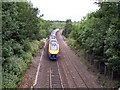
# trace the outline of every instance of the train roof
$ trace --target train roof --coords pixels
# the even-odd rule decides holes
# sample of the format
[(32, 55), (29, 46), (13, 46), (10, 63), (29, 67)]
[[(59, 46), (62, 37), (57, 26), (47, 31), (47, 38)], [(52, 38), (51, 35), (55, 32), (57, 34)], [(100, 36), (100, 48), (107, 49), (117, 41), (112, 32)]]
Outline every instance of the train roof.
[(55, 39), (50, 39), (50, 43), (57, 43), (59, 42)]
[(56, 36), (54, 35), (50, 35), (50, 39), (56, 39)]

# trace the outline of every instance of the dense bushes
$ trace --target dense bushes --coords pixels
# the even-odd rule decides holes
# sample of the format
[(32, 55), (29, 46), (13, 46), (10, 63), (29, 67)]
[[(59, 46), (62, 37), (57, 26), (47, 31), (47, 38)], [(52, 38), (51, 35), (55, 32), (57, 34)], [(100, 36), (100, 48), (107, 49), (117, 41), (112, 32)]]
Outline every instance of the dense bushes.
[[(22, 49), (23, 47), (22, 45), (21, 47), (19, 43), (13, 44), (11, 44), (15, 47), (13, 48), (9, 46), (10, 50), (9, 48), (9, 52), (5, 52), (9, 55), (7, 55), (4, 53), (5, 51), (3, 47), (3, 56), (7, 56), (8, 57), (3, 57), (3, 66), (2, 64), (3, 68), (3, 87), (6, 88), (10, 87), (13, 88), (17, 87), (16, 84), (21, 78), (21, 75), (26, 71), (27, 67), (27, 66), (31, 64), (31, 60), (32, 60), (34, 54), (39, 51), (40, 42), (36, 40), (37, 41), (26, 43), (29, 45), (27, 46), (26, 44), (26, 47), (29, 47), (26, 52)], [(8, 47), (5, 46), (7, 50)], [(14, 52), (15, 49), (17, 52)], [(11, 52), (10, 54), (8, 53)]]
[[(69, 37), (73, 38), (75, 40), (74, 44), (77, 44), (77, 48), (80, 49), (85, 49), (86, 53), (94, 56), (94, 58), (95, 58), (93, 62), (95, 63), (99, 63), (99, 67), (100, 65), (102, 69), (103, 67), (104, 69), (100, 71), (103, 72), (106, 74), (106, 72), (113, 76), (112, 77), (112, 78), (115, 77), (114, 74), (118, 77), (120, 74), (120, 39), (120, 16), (119, 12), (120, 8), (120, 2), (101, 2), (103, 3), (98, 3), (100, 7), (100, 9), (95, 12), (89, 14), (85, 17), (84, 18), (79, 24), (73, 24), (72, 27), (72, 31), (71, 30), (68, 32), (72, 32), (69, 34)], [(66, 32), (66, 28), (65, 31), (63, 32)], [(106, 70), (107, 67), (107, 72)], [(78, 46), (79, 44), (79, 48)], [(76, 45), (75, 46), (76, 48)]]
[(24, 71), (25, 71), (27, 66), (25, 62), (22, 58), (18, 58), (17, 56), (12, 56), (3, 60), (5, 61), (3, 67), (4, 72), (2, 73), (3, 75), (3, 87), (6, 88), (11, 87), (12, 88), (16, 87), (16, 81), (17, 83), (20, 79), (20, 75), (22, 75)]
[(66, 22), (65, 29), (62, 34), (66, 37), (68, 37), (68, 36), (72, 30), (72, 23), (71, 19), (70, 19), (66, 20)]
[(41, 39), (46, 37), (49, 33), (49, 27), (51, 24), (51, 22), (43, 20), (43, 19), (37, 17), (37, 15), (39, 11), (37, 8), (33, 8), (32, 4), (27, 2), (2, 2), (2, 60), (2, 68), (3, 84), (3, 88), (13, 88), (17, 87), (17, 83), (21, 80), (21, 76), (26, 70), (28, 65), (32, 64), (31, 63), (32, 58), (35, 54), (35, 53), (39, 51), (39, 47), (44, 44), (43, 43), (41, 40)]

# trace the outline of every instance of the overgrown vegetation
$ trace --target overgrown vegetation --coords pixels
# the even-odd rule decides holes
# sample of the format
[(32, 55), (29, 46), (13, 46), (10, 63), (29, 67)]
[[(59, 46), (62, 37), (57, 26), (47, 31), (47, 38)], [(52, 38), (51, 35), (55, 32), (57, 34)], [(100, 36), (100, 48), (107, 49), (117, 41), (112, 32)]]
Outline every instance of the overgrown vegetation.
[[(89, 61), (99, 69), (102, 74), (110, 76), (110, 79), (117, 79), (118, 81), (120, 74), (120, 12), (120, 2), (103, 2), (99, 3), (96, 3), (99, 5), (100, 9), (95, 12), (90, 13), (85, 17), (82, 20), (79, 24), (68, 24), (68, 20), (66, 23), (65, 29), (63, 33), (64, 36), (72, 38), (75, 40), (71, 45), (75, 47), (73, 48), (80, 49), (84, 49), (86, 53), (87, 59), (89, 59)], [(92, 59), (89, 58), (92, 57)], [(72, 27), (72, 31), (71, 29)], [(118, 85), (119, 87), (119, 84)]]
[(21, 76), (26, 70), (29, 64), (30, 66), (32, 58), (33, 57), (35, 53), (39, 51), (39, 47), (40, 47), (42, 43), (41, 39), (44, 38), (46, 38), (47, 35), (49, 35), (49, 30), (51, 23), (50, 21), (46, 21), (42, 19), (37, 17), (37, 15), (39, 12), (38, 8), (33, 8), (32, 4), (27, 2), (2, 2), (2, 73), (3, 83), (2, 87), (5, 88), (15, 88), (17, 87), (17, 83), (21, 80)]
[(72, 23), (71, 19), (67, 19), (69, 20), (66, 20), (65, 31), (64, 29), (63, 34), (65, 37), (69, 37), (67, 36), (71, 33), (72, 29)]

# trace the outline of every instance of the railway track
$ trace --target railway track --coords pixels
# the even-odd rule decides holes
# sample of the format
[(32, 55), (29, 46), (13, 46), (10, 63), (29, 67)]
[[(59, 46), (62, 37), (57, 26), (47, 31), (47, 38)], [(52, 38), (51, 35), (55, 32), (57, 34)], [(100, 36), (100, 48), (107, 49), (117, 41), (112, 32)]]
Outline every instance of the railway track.
[[(60, 46), (61, 44), (61, 49), (64, 51), (61, 51), (61, 52), (65, 58), (67, 60), (63, 60), (64, 64), (63, 62), (63, 66), (65, 64), (70, 71), (68, 71), (72, 73), (70, 73), (74, 81), (72, 82), (75, 82), (75, 87), (80, 88), (87, 88), (89, 90), (89, 88), (100, 88), (100, 85), (99, 87), (93, 79), (92, 81), (92, 77), (94, 77), (88, 73), (90, 72), (88, 72), (86, 67), (86, 69), (82, 69), (80, 68), (85, 68), (83, 64), (80, 62), (78, 57), (76, 57), (75, 53), (71, 51), (69, 47), (67, 46), (62, 37), (60, 34), (59, 32), (58, 34), (59, 38), (58, 36), (59, 42), (60, 44), (61, 42)], [(75, 73), (77, 74), (72, 74)]]
[[(67, 59), (66, 58), (65, 62), (68, 67), (69, 68), (69, 65), (71, 65), (72, 65), (71, 68), (74, 68), (73, 71), (71, 69), (67, 69), (69, 70), (69, 71), (75, 84), (75, 89), (77, 87), (78, 88), (82, 88), (80, 87), (84, 88), (89, 89), (83, 78), (78, 70), (76, 66), (71, 59), (71, 55), (67, 55), (69, 54), (67, 52), (65, 56)], [(66, 49), (68, 48), (63, 47), (65, 48), (61, 48), (65, 51), (68, 51)], [(68, 66), (68, 62), (69, 64)], [(74, 75), (75, 73), (76, 75)], [(70, 72), (70, 70), (71, 70), (71, 71)], [(76, 73), (77, 73), (78, 74), (76, 74)], [(75, 76), (76, 76), (76, 77), (75, 78)]]
[(60, 57), (55, 61), (49, 60), (47, 53), (48, 53), (47, 50), (48, 42), (44, 48), (44, 51), (40, 59), (41, 59), (40, 62), (39, 69), (37, 71), (37, 75), (38, 75), (33, 88), (54, 88), (52, 89), (57, 88), (86, 88), (84, 89), (89, 90), (89, 88), (96, 88), (98, 87), (95, 83), (91, 78), (91, 77), (87, 71), (87, 70), (81, 68), (85, 68), (80, 62), (76, 56), (70, 49), (65, 42), (64, 42), (60, 33), (59, 32), (57, 36), (58, 42), (60, 45), (60, 49), (61, 49), (60, 53)]
[[(61, 51), (61, 53), (67, 53), (65, 55), (62, 55), (67, 59), (65, 60), (64, 61), (62, 64), (66, 69), (67, 67), (67, 72), (69, 72), (69, 73), (65, 75), (69, 75), (68, 74), (72, 77), (73, 84), (71, 84), (71, 88), (84, 88), (88, 89), (88, 87), (83, 78), (77, 69), (73, 62), (73, 60), (71, 60), (72, 58), (71, 59), (72, 55), (70, 55), (66, 52), (68, 51), (68, 49), (65, 42), (61, 39), (59, 41), (60, 43), (64, 43), (65, 44), (61, 46), (61, 49), (65, 51)], [(61, 36), (60, 38), (62, 38)], [(66, 64), (66, 68), (65, 66)], [(58, 37), (58, 39), (59, 39), (59, 38)]]
[[(32, 87), (31, 85), (31, 88), (64, 88), (62, 82), (60, 71), (59, 69), (61, 68), (58, 66), (58, 62), (56, 61), (52, 61), (45, 57), (45, 58), (43, 57), (47, 55), (47, 50), (48, 42), (47, 45), (46, 45), (44, 50), (45, 51), (41, 52), (45, 54), (40, 54), (44, 56), (41, 56), (40, 61), (41, 64), (39, 64), (36, 74), (36, 78), (34, 83)], [(41, 60), (41, 59), (45, 59), (46, 60)], [(39, 72), (39, 76), (38, 74)]]
[(65, 88), (63, 86), (61, 77), (58, 65), (58, 62), (55, 62), (51, 64), (50, 75), (50, 88)]

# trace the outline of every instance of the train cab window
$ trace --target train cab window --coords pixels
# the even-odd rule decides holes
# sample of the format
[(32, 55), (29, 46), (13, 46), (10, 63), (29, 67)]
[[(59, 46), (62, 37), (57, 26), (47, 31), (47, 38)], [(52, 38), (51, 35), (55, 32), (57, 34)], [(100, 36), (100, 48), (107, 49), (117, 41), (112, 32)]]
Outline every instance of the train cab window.
[(57, 49), (58, 51), (58, 45), (56, 44), (51, 44), (50, 46), (50, 50), (56, 51)]

